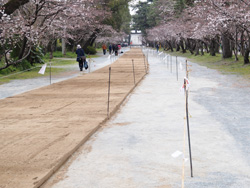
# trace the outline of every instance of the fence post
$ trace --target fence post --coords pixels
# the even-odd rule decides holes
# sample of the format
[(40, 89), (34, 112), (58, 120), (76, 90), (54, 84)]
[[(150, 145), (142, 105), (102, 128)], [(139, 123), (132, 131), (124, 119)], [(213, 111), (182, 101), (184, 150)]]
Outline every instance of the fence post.
[(51, 84), (52, 77), (51, 68), (51, 61), (50, 63), (50, 86)]
[(172, 72), (172, 56), (170, 56), (171, 69), (171, 74)]
[(144, 56), (144, 60), (145, 72), (147, 75), (147, 71), (146, 60), (145, 54), (143, 54)]
[(107, 110), (107, 114), (108, 120), (110, 117), (109, 110), (110, 96), (110, 88), (111, 82), (110, 84), (111, 80), (111, 67), (109, 67), (109, 76), (108, 89), (108, 101)]
[(177, 55), (176, 57), (176, 70), (177, 82), (178, 80), (178, 66)]
[(186, 62), (186, 77), (184, 80), (184, 87), (186, 99), (186, 111), (187, 127), (188, 136), (189, 150), (190, 163), (191, 177), (193, 177), (193, 173), (192, 160), (191, 143), (190, 133), (189, 120), (188, 102), (188, 94), (187, 81), (186, 79), (188, 79), (188, 68), (187, 59)]
[(89, 61), (89, 68), (88, 66), (89, 70), (89, 74), (90, 73), (91, 65), (91, 58)]
[(135, 83), (135, 75), (134, 64), (134, 60), (132, 59), (133, 72), (134, 80), (134, 85)]

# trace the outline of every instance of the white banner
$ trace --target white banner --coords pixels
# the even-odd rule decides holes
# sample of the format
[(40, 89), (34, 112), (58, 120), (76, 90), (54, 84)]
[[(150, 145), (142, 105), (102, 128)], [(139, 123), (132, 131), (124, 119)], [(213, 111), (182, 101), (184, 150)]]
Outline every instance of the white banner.
[(182, 155), (183, 153), (182, 152), (177, 150), (177, 151), (172, 154), (171, 156), (174, 158), (176, 158)]
[(37, 73), (41, 74), (44, 74), (47, 66), (47, 63), (45, 63), (41, 68), (39, 72)]

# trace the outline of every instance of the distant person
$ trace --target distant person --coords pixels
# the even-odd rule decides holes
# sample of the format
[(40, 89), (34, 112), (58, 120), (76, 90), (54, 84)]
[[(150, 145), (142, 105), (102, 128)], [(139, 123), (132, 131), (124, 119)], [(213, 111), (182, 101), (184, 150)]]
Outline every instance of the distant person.
[(112, 52), (115, 52), (115, 46), (117, 45), (113, 44), (112, 45)]
[(112, 52), (112, 45), (110, 43), (109, 48), (109, 53), (111, 56)]
[(156, 46), (157, 52), (159, 52), (159, 46), (158, 42)]
[(75, 60), (79, 62), (79, 67), (81, 72), (83, 69), (83, 64), (86, 60), (85, 54), (84, 51), (78, 43), (77, 47), (77, 51), (76, 49), (77, 59)]
[(120, 52), (120, 51), (122, 48), (123, 47), (119, 44), (117, 45), (118, 47), (118, 52)]
[(117, 44), (113, 46), (115, 47), (114, 48), (115, 56), (118, 56), (118, 51), (119, 49)]
[(106, 44), (103, 44), (102, 47), (103, 51), (103, 55), (107, 55), (106, 54), (107, 47)]

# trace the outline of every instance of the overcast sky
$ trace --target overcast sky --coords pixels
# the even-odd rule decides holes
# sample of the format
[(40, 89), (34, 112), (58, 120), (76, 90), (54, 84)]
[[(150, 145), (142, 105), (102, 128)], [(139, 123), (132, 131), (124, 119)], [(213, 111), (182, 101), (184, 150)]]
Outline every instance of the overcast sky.
[[(147, 0), (134, 0), (129, 4), (133, 4), (133, 5), (138, 3), (139, 1), (143, 2), (147, 2)], [(134, 12), (130, 6), (130, 11), (131, 15), (134, 15), (135, 14), (135, 10)]]

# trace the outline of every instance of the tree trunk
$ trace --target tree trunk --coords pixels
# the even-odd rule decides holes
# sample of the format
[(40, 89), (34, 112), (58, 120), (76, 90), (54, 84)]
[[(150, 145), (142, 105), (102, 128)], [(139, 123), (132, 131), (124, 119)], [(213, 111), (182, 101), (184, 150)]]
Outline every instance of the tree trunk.
[(249, 52), (250, 52), (248, 47), (245, 51), (244, 58), (244, 64), (249, 64)]
[(168, 42), (170, 50), (171, 50), (172, 53), (173, 51), (173, 47), (171, 43), (172, 42)]
[(195, 51), (196, 47), (196, 41), (192, 40), (191, 42), (191, 46), (193, 53)]
[(50, 53), (50, 59), (53, 59), (53, 53), (55, 49), (55, 46), (54, 41), (50, 41), (48, 45), (48, 50)]
[(84, 50), (86, 50), (88, 46), (92, 46), (94, 42), (97, 37), (97, 34), (101, 32), (101, 30), (99, 29), (95, 29), (95, 30), (89, 38), (85, 43), (83, 47)]
[(184, 41), (182, 40), (181, 39), (180, 44), (182, 51), (182, 53), (186, 53), (186, 50), (184, 46)]
[(176, 52), (180, 51), (180, 47), (179, 44), (176, 44)]
[(243, 57), (245, 53), (244, 42), (244, 30), (241, 34), (241, 45), (240, 43), (241, 47), (241, 54)]
[(216, 43), (214, 45), (215, 49), (215, 53), (218, 53), (219, 55), (220, 51), (220, 45), (218, 41), (218, 40), (213, 41)]
[(199, 55), (200, 54), (199, 51), (200, 47), (198, 39), (196, 42), (195, 52), (195, 56)]
[(22, 42), (22, 46), (19, 53), (18, 59), (22, 59), (23, 56), (26, 48), (26, 43), (27, 45), (28, 40), (26, 36), (24, 36), (24, 38)]
[(222, 35), (222, 43), (223, 49), (222, 54), (223, 56), (221, 57), (226, 58), (231, 58), (232, 56), (232, 50), (231, 46), (230, 41), (224, 32)]
[(238, 61), (238, 33), (237, 28), (236, 26), (235, 37), (235, 48), (234, 52), (235, 56), (235, 60)]
[(174, 40), (172, 40), (170, 41), (172, 49), (176, 48), (176, 41)]
[(249, 64), (250, 63), (249, 60), (250, 46), (250, 37), (248, 33), (248, 45), (245, 45), (248, 47), (245, 49), (244, 60), (244, 64)]
[(62, 53), (65, 57), (66, 53), (66, 43), (64, 37), (62, 40)]
[(216, 55), (215, 50), (215, 39), (211, 39), (209, 48), (210, 54), (211, 56), (215, 56)]
[(187, 49), (191, 52), (189, 53), (193, 54), (193, 52), (190, 39), (187, 39), (187, 44), (186, 42), (187, 45)]
[[(29, 0), (10, 0), (5, 4), (3, 6), (5, 10), (5, 13), (9, 15), (10, 15), (21, 6), (29, 2)], [(0, 17), (1, 19), (1, 14)]]
[(204, 48), (204, 43), (202, 41), (201, 43), (201, 55), (204, 55), (204, 49), (203, 46)]
[(209, 53), (210, 52), (208, 47), (207, 43), (204, 42), (206, 53)]

